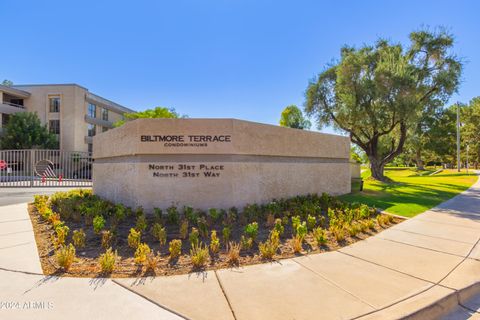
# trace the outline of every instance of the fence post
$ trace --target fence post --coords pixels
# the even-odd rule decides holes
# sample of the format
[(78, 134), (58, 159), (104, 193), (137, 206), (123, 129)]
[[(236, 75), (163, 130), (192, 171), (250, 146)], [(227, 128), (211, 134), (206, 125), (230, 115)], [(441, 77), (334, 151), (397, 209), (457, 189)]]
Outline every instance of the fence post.
[(33, 187), (34, 185), (34, 158), (35, 152), (34, 154), (34, 149), (30, 149), (29, 151), (30, 155), (30, 187)]

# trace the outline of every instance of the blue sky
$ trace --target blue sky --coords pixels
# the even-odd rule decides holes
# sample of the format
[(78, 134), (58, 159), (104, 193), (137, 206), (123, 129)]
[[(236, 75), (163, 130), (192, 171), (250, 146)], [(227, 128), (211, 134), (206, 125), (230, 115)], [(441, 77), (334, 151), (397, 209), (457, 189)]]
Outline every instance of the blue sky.
[(408, 33), (423, 26), (446, 26), (456, 37), (456, 53), (466, 61), (462, 84), (458, 94), (451, 99), (465, 102), (480, 94), (480, 20), (478, 16), (480, 5), (473, 1), (266, 1), (259, 0), (176, 1), (47, 1), (0, 0), (0, 12), (2, 48), (0, 52), (0, 80), (9, 79), (16, 83), (77, 83), (102, 96), (137, 110), (159, 106), (175, 107), (178, 112), (194, 117), (229, 117), (276, 124), (283, 107), (290, 104), (302, 105), (308, 81), (339, 55), (339, 48), (345, 44), (360, 46), (365, 43), (371, 43), (378, 37), (385, 37), (395, 41), (406, 42)]

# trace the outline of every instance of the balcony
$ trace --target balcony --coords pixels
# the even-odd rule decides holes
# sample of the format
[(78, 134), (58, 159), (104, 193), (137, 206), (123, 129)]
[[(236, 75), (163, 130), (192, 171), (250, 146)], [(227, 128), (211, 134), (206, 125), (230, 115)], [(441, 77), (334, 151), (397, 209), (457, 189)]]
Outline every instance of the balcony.
[(113, 128), (113, 123), (109, 121), (103, 120), (98, 118), (94, 118), (87, 115), (86, 114), (84, 120), (88, 123), (100, 126), (109, 128), (109, 129)]
[(13, 114), (19, 112), (25, 112), (26, 110), (24, 106), (22, 105), (17, 104), (9, 102), (10, 101), (0, 101), (0, 113), (7, 114)]

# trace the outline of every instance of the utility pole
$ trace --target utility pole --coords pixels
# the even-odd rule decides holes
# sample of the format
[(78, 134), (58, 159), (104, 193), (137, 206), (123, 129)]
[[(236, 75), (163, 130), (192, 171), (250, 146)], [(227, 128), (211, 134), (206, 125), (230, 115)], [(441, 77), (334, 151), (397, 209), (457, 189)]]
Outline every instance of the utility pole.
[(457, 102), (457, 171), (460, 172), (461, 163), (460, 162), (460, 103)]

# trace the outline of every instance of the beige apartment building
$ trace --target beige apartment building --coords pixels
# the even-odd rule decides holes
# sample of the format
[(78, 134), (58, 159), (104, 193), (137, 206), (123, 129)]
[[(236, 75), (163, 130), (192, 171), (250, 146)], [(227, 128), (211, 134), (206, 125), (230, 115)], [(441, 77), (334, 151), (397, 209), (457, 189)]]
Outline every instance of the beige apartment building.
[(39, 85), (26, 85), (0, 86), (0, 135), (3, 126), (7, 123), (10, 115), (19, 112), (36, 112), (42, 123), (47, 125), (50, 132), (56, 134), (58, 138), (60, 150), (69, 151), (92, 151), (92, 136), (113, 128), (113, 123), (122, 119), (124, 113), (135, 112), (130, 109), (92, 93), (87, 89), (76, 84), (41, 84)]

